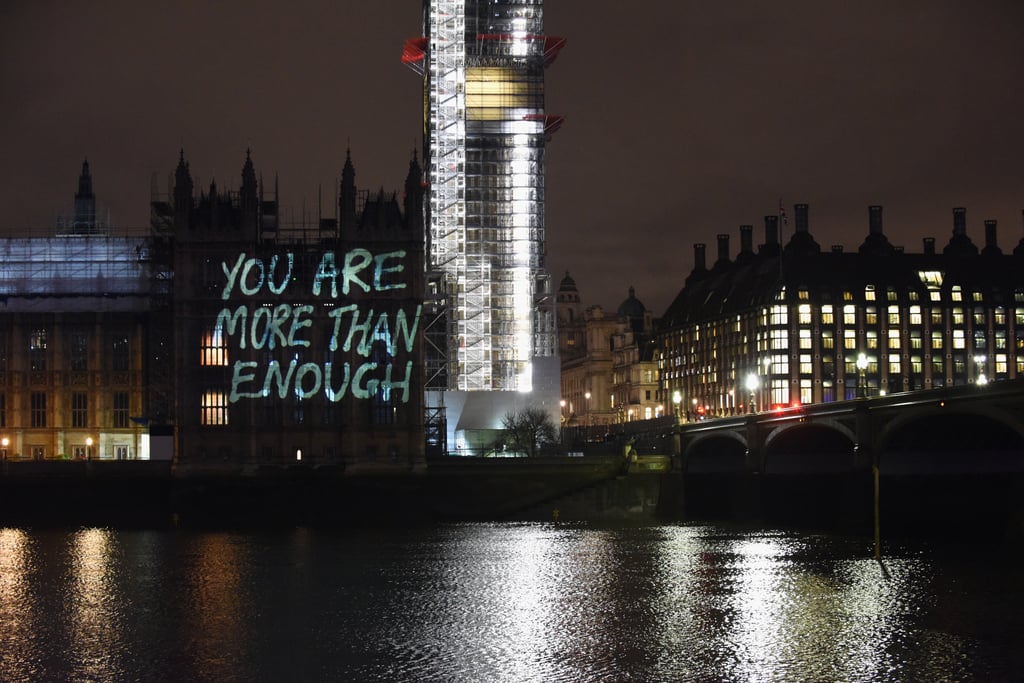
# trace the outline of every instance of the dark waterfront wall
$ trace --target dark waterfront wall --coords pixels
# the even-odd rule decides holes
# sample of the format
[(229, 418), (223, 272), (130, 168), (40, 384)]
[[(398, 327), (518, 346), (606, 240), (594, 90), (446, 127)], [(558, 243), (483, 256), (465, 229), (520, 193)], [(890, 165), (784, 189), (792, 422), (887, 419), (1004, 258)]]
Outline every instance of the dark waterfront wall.
[[(0, 470), (0, 525), (105, 525), (159, 527), (175, 524), (218, 525), (321, 525), (332, 526), (501, 520), (585, 522), (725, 521), (843, 532), (868, 536), (873, 535), (875, 492), (872, 474), (863, 472), (813, 475), (703, 474), (633, 470), (619, 457), (500, 459), (449, 458), (428, 464), (426, 469), (352, 475), (336, 469), (297, 466), (261, 469), (246, 475), (173, 475), (168, 462), (5, 462)], [(969, 475), (881, 476), (879, 490), (882, 537), (930, 535), (1024, 539), (1024, 475), (1002, 473)]]

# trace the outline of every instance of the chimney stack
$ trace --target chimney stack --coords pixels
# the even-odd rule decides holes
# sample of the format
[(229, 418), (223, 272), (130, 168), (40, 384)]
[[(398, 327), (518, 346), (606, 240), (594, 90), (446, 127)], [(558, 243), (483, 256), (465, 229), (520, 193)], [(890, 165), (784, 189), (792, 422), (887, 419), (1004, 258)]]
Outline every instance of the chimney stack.
[(794, 204), (795, 220), (795, 232), (800, 233), (807, 233), (809, 229), (808, 210), (808, 204)]
[(753, 253), (752, 232), (753, 228), (752, 225), (741, 225), (740, 230), (741, 244), (740, 249), (741, 253)]
[(953, 235), (966, 235), (966, 209), (963, 207), (957, 207), (953, 209)]
[(718, 258), (716, 265), (725, 265), (729, 263), (729, 234), (717, 234)]
[(779, 243), (778, 228), (778, 216), (764, 216), (765, 230), (765, 245), (775, 245)]
[(927, 237), (923, 239), (923, 244), (924, 254), (929, 255), (935, 255), (935, 238), (931, 237)]
[(882, 206), (878, 205), (869, 206), (869, 234), (874, 235), (881, 235), (883, 231), (882, 224)]
[(706, 262), (705, 258), (706, 250), (706, 245), (702, 243), (694, 243), (694, 272), (702, 272), (706, 270)]

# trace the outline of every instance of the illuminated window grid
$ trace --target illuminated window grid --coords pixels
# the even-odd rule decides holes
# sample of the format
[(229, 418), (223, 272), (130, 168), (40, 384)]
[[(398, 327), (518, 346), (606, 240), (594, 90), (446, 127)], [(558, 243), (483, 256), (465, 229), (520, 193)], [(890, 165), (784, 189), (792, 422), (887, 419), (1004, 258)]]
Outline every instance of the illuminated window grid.
[(206, 426), (227, 426), (229, 414), (228, 407), (228, 397), (227, 392), (212, 390), (202, 393), (200, 405), (200, 424)]

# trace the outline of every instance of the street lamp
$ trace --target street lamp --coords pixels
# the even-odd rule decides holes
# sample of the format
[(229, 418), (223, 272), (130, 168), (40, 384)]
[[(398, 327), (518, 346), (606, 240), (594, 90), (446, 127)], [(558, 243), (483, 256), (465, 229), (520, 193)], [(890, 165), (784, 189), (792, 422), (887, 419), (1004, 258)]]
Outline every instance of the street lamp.
[(858, 375), (857, 398), (866, 398), (866, 383), (865, 372), (868, 365), (868, 361), (866, 356), (864, 353), (860, 353), (857, 358), (856, 362), (856, 366), (858, 370)]
[(586, 391), (584, 395), (586, 402), (587, 425), (590, 425), (592, 422), (590, 405), (591, 393), (590, 391)]
[(746, 378), (745, 386), (749, 394), (749, 401), (748, 412), (752, 413), (755, 412), (755, 403), (756, 393), (760, 385), (759, 379), (756, 373), (750, 373)]
[(979, 385), (985, 385), (988, 381), (987, 377), (984, 371), (985, 369), (985, 363), (987, 359), (985, 355), (977, 355), (973, 358), (977, 366), (977, 374), (976, 383)]
[(8, 447), (10, 442), (7, 437), (3, 437), (0, 441), (0, 446), (2, 446), (2, 451), (1, 455), (3, 460), (7, 460), (8, 456)]
[(91, 450), (94, 442), (91, 436), (86, 438), (86, 445), (87, 449), (86, 452), (87, 460), (91, 460)]

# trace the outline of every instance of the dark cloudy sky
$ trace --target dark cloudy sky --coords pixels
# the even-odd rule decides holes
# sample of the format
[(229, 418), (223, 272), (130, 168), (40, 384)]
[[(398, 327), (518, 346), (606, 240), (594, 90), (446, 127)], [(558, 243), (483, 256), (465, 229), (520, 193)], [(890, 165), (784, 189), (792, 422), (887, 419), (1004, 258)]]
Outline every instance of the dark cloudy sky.
[[(798, 202), (809, 203), (812, 234), (823, 247), (857, 248), (867, 231), (867, 205), (883, 204), (885, 231), (892, 242), (919, 252), (922, 237), (935, 236), (941, 248), (951, 232), (951, 207), (967, 206), (968, 234), (981, 246), (984, 219), (998, 219), (1000, 244), (1007, 250), (1024, 236), (1024, 3), (1019, 0), (798, 0), (668, 1), (548, 0), (546, 30), (569, 41), (548, 73), (548, 111), (567, 117), (548, 149), (547, 197), (548, 263), (556, 284), (568, 269), (576, 279), (584, 301), (615, 308), (633, 284), (639, 298), (660, 315), (692, 267), (693, 242), (706, 242), (713, 260), (717, 233), (730, 233), (735, 254), (739, 224), (754, 224), (756, 242), (763, 240), (763, 216)], [(278, 175), (287, 218), (315, 217), (319, 186), (328, 204), (349, 145), (361, 188), (399, 189), (420, 135), (420, 82), (399, 60), (403, 41), (420, 32), (419, 0), (216, 0), (8, 0), (0, 5), (0, 192), (4, 229), (48, 231), (58, 213), (70, 211), (82, 158), (90, 159), (98, 198), (118, 228), (146, 227), (152, 182), (164, 191), (182, 146), (200, 184), (237, 188), (246, 147), (266, 181)]]

